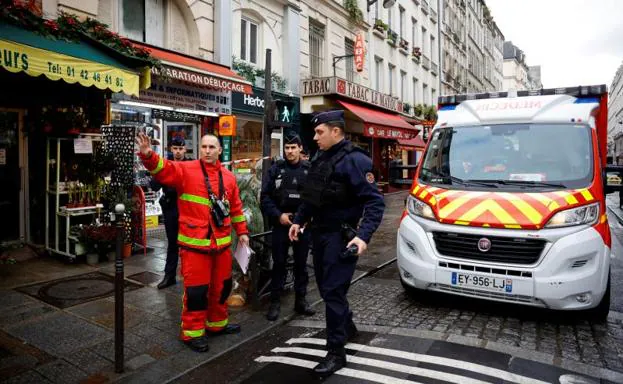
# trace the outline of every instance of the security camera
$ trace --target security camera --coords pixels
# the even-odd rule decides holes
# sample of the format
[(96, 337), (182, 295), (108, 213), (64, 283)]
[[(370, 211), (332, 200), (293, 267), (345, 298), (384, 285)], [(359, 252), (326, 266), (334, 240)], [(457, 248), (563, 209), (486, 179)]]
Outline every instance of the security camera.
[(393, 6), (395, 4), (395, 0), (383, 0), (383, 7), (385, 8), (389, 8)]

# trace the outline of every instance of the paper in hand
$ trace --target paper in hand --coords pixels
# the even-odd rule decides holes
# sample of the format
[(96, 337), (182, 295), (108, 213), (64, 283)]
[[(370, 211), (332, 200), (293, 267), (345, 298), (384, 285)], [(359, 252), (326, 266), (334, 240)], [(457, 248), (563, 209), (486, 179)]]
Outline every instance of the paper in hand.
[(250, 260), (251, 256), (254, 252), (250, 247), (246, 245), (241, 245), (239, 243), (234, 254), (234, 258), (236, 259), (242, 270), (243, 274), (247, 274), (248, 267)]

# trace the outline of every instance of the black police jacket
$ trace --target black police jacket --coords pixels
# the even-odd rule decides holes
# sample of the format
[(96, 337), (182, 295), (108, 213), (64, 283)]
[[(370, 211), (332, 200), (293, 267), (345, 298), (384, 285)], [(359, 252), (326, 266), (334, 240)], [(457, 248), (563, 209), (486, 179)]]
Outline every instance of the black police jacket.
[[(368, 243), (381, 222), (385, 206), (383, 195), (378, 190), (373, 174), (372, 161), (363, 150), (356, 147), (348, 140), (343, 140), (315, 158), (312, 163), (304, 194), (304, 201), (297, 212), (294, 221), (296, 225), (312, 220), (312, 227), (323, 228), (330, 230), (339, 230), (342, 223), (349, 224), (353, 226), (359, 225), (357, 229), (357, 237)], [(325, 173), (329, 164), (331, 172)], [(311, 188), (313, 183), (313, 188), (308, 190), (307, 185)]]
[(291, 164), (285, 160), (280, 160), (274, 163), (269, 170), (267, 178), (262, 182), (261, 197), (261, 205), (262, 211), (265, 215), (278, 220), (282, 213), (287, 212), (294, 214), (300, 206), (302, 192), (305, 185), (308, 173), (311, 166), (310, 162), (302, 160), (295, 164)]

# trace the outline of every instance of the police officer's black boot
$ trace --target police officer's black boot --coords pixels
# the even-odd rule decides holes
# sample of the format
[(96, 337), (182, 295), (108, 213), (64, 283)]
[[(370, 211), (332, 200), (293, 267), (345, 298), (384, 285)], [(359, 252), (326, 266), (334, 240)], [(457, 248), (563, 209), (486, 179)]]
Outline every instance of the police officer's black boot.
[(196, 352), (206, 352), (209, 350), (208, 339), (205, 335), (203, 336), (197, 337), (183, 342), (192, 350)]
[(340, 369), (346, 366), (346, 355), (345, 350), (342, 346), (341, 348), (330, 348), (327, 354), (320, 362), (320, 363), (313, 368), (314, 373), (318, 376), (323, 378), (331, 375)]
[(314, 311), (306, 300), (305, 296), (301, 295), (297, 295), (295, 301), (295, 306), (294, 308), (297, 313), (307, 316), (311, 316), (315, 314), (315, 311)]
[(267, 320), (271, 321), (275, 321), (279, 316), (280, 312), (280, 301), (278, 298), (276, 299), (271, 298), (269, 309), (266, 316)]
[(356, 327), (355, 323), (351, 320), (350, 321), (346, 326), (346, 328), (347, 340), (350, 341), (353, 339), (358, 336), (358, 330)]

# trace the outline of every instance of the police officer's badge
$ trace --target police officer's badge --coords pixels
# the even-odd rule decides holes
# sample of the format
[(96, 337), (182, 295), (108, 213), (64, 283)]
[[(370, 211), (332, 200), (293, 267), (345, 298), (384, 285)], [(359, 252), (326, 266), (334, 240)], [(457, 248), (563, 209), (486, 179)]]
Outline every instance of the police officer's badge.
[(370, 183), (374, 183), (375, 182), (375, 178), (372, 172), (367, 172), (365, 176), (367, 181)]

